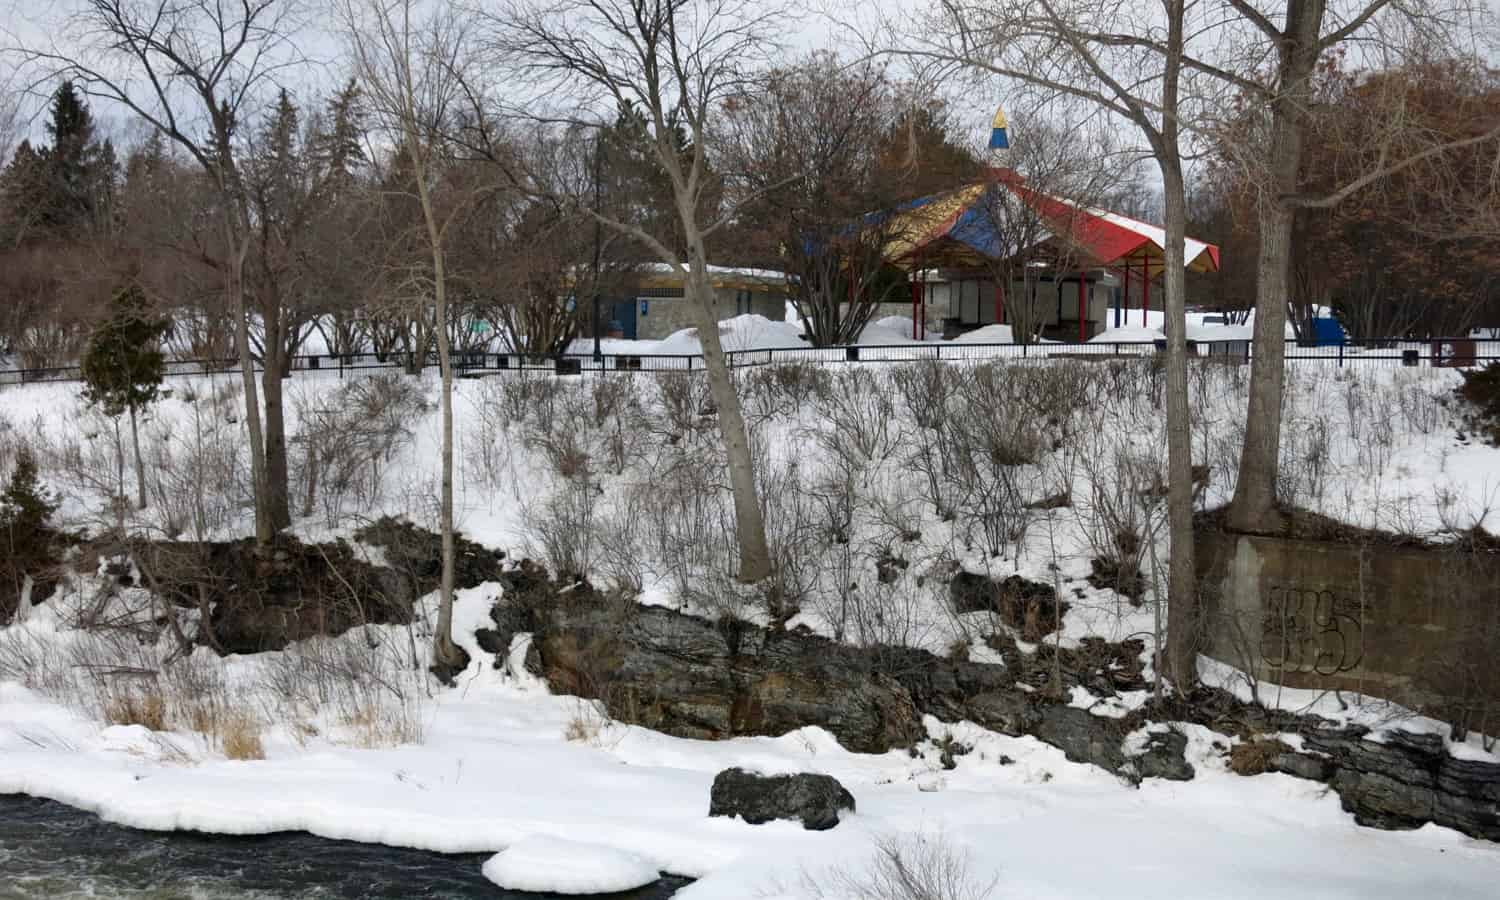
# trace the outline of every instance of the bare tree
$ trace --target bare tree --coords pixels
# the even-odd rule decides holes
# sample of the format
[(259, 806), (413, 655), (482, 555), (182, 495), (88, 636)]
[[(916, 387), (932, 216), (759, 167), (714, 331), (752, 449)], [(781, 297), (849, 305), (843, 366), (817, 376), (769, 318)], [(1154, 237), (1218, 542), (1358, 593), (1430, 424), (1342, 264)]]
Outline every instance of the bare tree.
[(907, 221), (896, 213), (900, 203), (911, 199), (910, 169), (881, 153), (886, 137), (897, 127), (907, 104), (930, 98), (903, 97), (874, 62), (847, 65), (831, 54), (818, 53), (771, 73), (765, 86), (728, 105), (721, 138), (733, 180), (760, 196), (742, 211), (737, 232), (787, 272), (787, 290), (813, 344), (823, 347), (856, 343), (882, 302), (894, 301), (907, 286), (903, 277), (888, 266), (887, 251), (905, 236)]
[(453, 372), (447, 323), (449, 303), (446, 264), (447, 230), (456, 217), (457, 203), (444, 214), (433, 192), (440, 174), (445, 130), (460, 94), (462, 67), (467, 60), (467, 35), (461, 19), (448, 7), (423, 15), (421, 0), (341, 0), (339, 11), (359, 79), (375, 116), (409, 164), (412, 187), (419, 204), (431, 263), (430, 284), (436, 322), (436, 340), (441, 377), (442, 463), (440, 494), (440, 522), (442, 558), (439, 616), (434, 639), (434, 666), (450, 674), (467, 664), (467, 654), (452, 640), (452, 611), (454, 584), (453, 416), (452, 401)]
[[(1368, 165), (1346, 175), (1344, 183), (1331, 191), (1308, 193), (1302, 187), (1302, 160), (1314, 97), (1314, 77), (1325, 54), (1349, 42), (1370, 38), (1397, 57), (1466, 37), (1476, 20), (1475, 10), (1463, 0), (1440, 4), (1404, 4), (1386, 0), (1357, 0), (1351, 3), (1226, 0), (1204, 20), (1217, 22), (1222, 37), (1210, 53), (1185, 54), (1183, 66), (1242, 93), (1260, 111), (1262, 128), (1244, 146), (1244, 162), (1259, 183), (1258, 250), (1252, 371), (1246, 428), (1229, 524), (1240, 531), (1275, 532), (1282, 524), (1275, 491), (1280, 447), (1287, 303), (1291, 294), (1295, 210), (1331, 207), (1360, 190), (1412, 165), (1452, 149), (1500, 140), (1500, 122), (1478, 135), (1414, 149), (1403, 145), (1402, 128), (1394, 120)], [(1149, 41), (1138, 42), (1158, 53), (1169, 49)], [(1235, 36), (1248, 29), (1249, 38)]]
[[(510, 0), (492, 17), (492, 45), (500, 60), (519, 75), (536, 79), (546, 101), (570, 100), (564, 118), (599, 126), (597, 115), (608, 108), (639, 113), (643, 126), (636, 133), (637, 148), (668, 176), (678, 232), (672, 239), (585, 204), (588, 214), (639, 243), (664, 263), (684, 274), (686, 295), (695, 311), (708, 380), (728, 458), (740, 555), (739, 580), (752, 583), (770, 576), (772, 568), (750, 446), (738, 395), (726, 363), (719, 330), (719, 310), (710, 278), (706, 241), (732, 219), (733, 209), (709, 222), (703, 215), (705, 197), (718, 188), (708, 160), (712, 121), (725, 100), (746, 92), (767, 52), (773, 27), (780, 23), (780, 8), (748, 0), (567, 0), (552, 4), (531, 0)], [(532, 112), (542, 116), (540, 101)]]
[[(1122, 0), (1001, 0), (997, 2), (942, 1), (920, 23), (920, 31), (882, 40), (884, 52), (946, 70), (1004, 79), (1053, 95), (1071, 98), (1131, 124), (1143, 138), (1162, 175), (1165, 210), (1165, 243), (1162, 262), (1168, 336), (1166, 383), (1170, 555), (1168, 583), (1168, 666), (1179, 690), (1196, 682), (1196, 604), (1192, 521), (1191, 454), (1185, 335), (1185, 183), (1181, 140), (1185, 113), (1181, 101), (1186, 16), (1184, 0), (1168, 0), (1141, 6)], [(1140, 41), (1114, 39), (1118, 33), (1140, 36)]]
[[(235, 341), (245, 393), (246, 424), (254, 486), (257, 543), (267, 544), (287, 517), (275, 515), (275, 492), (267, 470), (266, 448), (250, 343), (245, 266), (253, 244), (252, 212), (242, 168), (242, 131), (280, 72), (297, 61), (292, 38), (298, 27), (299, 4), (283, 0), (85, 0), (68, 22), (60, 42), (24, 49), (25, 63), (48, 79), (70, 78), (87, 94), (122, 105), (188, 154), (201, 167), (215, 187), (219, 200), (218, 227), (222, 234), (224, 290), (228, 305), (236, 314)], [(280, 484), (281, 510), (285, 512), (285, 480)]]

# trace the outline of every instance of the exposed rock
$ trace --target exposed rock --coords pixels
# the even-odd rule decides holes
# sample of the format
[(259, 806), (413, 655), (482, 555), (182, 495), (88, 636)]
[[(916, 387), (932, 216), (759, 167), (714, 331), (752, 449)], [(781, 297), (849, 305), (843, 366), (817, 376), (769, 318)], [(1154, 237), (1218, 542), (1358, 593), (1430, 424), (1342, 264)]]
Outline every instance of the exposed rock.
[(163, 541), (140, 545), (135, 550), (135, 561), (147, 584), (157, 587), (171, 603), (208, 612), (196, 635), (196, 640), (220, 653), (253, 653), (284, 648), (288, 643), (320, 635), (336, 635), (361, 624), (401, 624), (411, 621), (414, 593), (399, 572), (361, 560), (346, 542), (308, 546), (284, 535), (270, 551), (258, 548), (252, 539), (230, 542)]
[(1130, 758), (1128, 765), (1139, 778), (1158, 778), (1177, 781), (1189, 781), (1195, 776), (1195, 770), (1185, 757), (1187, 741), (1185, 736), (1174, 730), (1149, 732), (1144, 752)]
[(1380, 743), (1366, 738), (1363, 727), (1336, 730), (1322, 729), (1304, 731), (1304, 747), (1327, 754), (1334, 770), (1328, 782), (1339, 792), (1344, 809), (1353, 813), (1358, 823), (1385, 828), (1414, 828), (1430, 821), (1488, 840), (1500, 840), (1500, 764), (1456, 758), (1449, 754), (1442, 738), (1434, 734), (1415, 734), (1402, 731), (1387, 732)]
[(899, 578), (901, 573), (909, 568), (909, 561), (886, 551), (876, 562), (877, 579), (880, 584), (892, 584)]
[(840, 810), (855, 811), (855, 799), (837, 780), (828, 775), (804, 773), (800, 774), (764, 776), (733, 767), (719, 773), (712, 784), (709, 816), (738, 816), (751, 825), (777, 820), (799, 820), (807, 830), (828, 830), (838, 825)]
[[(515, 631), (533, 632), (534, 666), (557, 692), (601, 699), (613, 718), (682, 736), (714, 739), (742, 735), (779, 735), (810, 724), (824, 728), (849, 750), (874, 753), (912, 745), (928, 737), (921, 716), (952, 722), (964, 720), (1009, 735), (1031, 734), (1063, 750), (1069, 760), (1098, 766), (1136, 781), (1149, 777), (1185, 780), (1195, 774), (1185, 758), (1186, 738), (1176, 731), (1151, 733), (1139, 754), (1129, 758), (1122, 747), (1125, 736), (1146, 724), (1143, 712), (1115, 720), (1046, 700), (1047, 692), (1023, 689), (1018, 683), (1042, 675), (1043, 644), (1035, 654), (1020, 654), (1011, 641), (1002, 666), (945, 658), (911, 648), (856, 648), (798, 630), (766, 629), (735, 620), (713, 621), (603, 595), (587, 584), (549, 585), (540, 569), (523, 565), (505, 576), (515, 585), (495, 612), (497, 628), (484, 639), (505, 648)], [(1431, 820), (1475, 836), (1500, 840), (1500, 765), (1453, 759), (1437, 736), (1395, 736), (1383, 744), (1363, 739), (1365, 732), (1249, 706), (1220, 691), (1199, 691), (1163, 710), (1171, 720), (1193, 721), (1249, 739), (1254, 731), (1301, 731), (1305, 742), (1303, 753), (1270, 741), (1257, 742), (1255, 771), (1276, 771), (1330, 782), (1362, 824), (1408, 828)], [(1122, 677), (1137, 683), (1140, 646), (1099, 645), (1064, 652), (1064, 682), (1096, 682), (1120, 660), (1132, 660), (1138, 668)]]
[(1119, 721), (1095, 716), (1081, 708), (1058, 705), (1043, 706), (1036, 734), (1038, 738), (1061, 749), (1070, 761), (1093, 764), (1112, 772), (1120, 772), (1126, 761), (1121, 745), (1124, 736)]
[(555, 691), (603, 700), (612, 717), (679, 736), (714, 739), (740, 735), (779, 735), (810, 724), (826, 728), (847, 748), (860, 752), (879, 752), (910, 744), (925, 735), (910, 695), (893, 677), (876, 669), (869, 655), (823, 638), (757, 628), (732, 620), (714, 622), (656, 607), (641, 607), (631, 602), (607, 603), (595, 592), (579, 587), (534, 624), (534, 641), (545, 677)]
[[(409, 579), (413, 596), (423, 595), (440, 588), (442, 568), (442, 546), (440, 534), (421, 528), (408, 521), (396, 519), (386, 516), (354, 533), (357, 540), (382, 548), (390, 565)], [(456, 533), (455, 538), (455, 588), (467, 588), (502, 579), (505, 553), (484, 547)]]
[(959, 613), (996, 612), (1005, 624), (1018, 630), (1025, 641), (1034, 643), (1055, 630), (1061, 615), (1065, 615), (1070, 607), (1065, 601), (1059, 601), (1052, 586), (1013, 575), (997, 580), (981, 574), (959, 571), (950, 582), (950, 597), (954, 610)]

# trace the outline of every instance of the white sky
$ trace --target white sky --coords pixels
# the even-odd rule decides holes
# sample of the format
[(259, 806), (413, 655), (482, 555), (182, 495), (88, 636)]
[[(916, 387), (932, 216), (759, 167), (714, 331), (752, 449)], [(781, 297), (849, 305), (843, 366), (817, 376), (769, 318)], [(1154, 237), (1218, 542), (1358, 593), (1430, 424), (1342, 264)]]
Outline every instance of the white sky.
[[(784, 48), (790, 56), (821, 48), (839, 49), (846, 57), (860, 53), (859, 32), (868, 32), (881, 17), (902, 24), (914, 9), (926, 7), (925, 0), (795, 0), (803, 9), (788, 20), (784, 32)], [(304, 0), (309, 27), (298, 37), (298, 47), (312, 62), (289, 76), (294, 92), (326, 94), (336, 88), (345, 77), (334, 27), (332, 8), (326, 0)], [(77, 0), (0, 0), (0, 48), (44, 45), (67, 34), (64, 24), (70, 11), (77, 8)], [(963, 120), (973, 119), (973, 139), (980, 142), (987, 135), (990, 117), (998, 104), (1012, 109), (1015, 103), (1006, 103), (1007, 87), (997, 80), (985, 86), (967, 85), (947, 97)], [(96, 101), (92, 109), (104, 129), (123, 144), (132, 144), (144, 135), (144, 127), (129, 116)], [(41, 135), (44, 95), (23, 98), (23, 112), (34, 138)], [(14, 75), (15, 53), (0, 52), (0, 91), (8, 82), (14, 92), (18, 80)], [(1500, 0), (1480, 0), (1494, 18), (1500, 18)], [(1493, 61), (1500, 62), (1493, 42), (1485, 54)], [(1275, 3), (1261, 4), (1271, 9)]]

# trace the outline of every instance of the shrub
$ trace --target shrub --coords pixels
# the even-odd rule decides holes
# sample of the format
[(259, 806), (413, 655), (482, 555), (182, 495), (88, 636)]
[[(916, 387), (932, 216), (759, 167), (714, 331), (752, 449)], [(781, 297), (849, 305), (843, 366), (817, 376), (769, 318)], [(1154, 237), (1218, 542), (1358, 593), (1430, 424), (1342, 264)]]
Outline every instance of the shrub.
[(1500, 446), (1500, 363), (1491, 363), (1483, 369), (1475, 372), (1462, 371), (1463, 383), (1456, 391), (1459, 397), (1471, 406), (1472, 410), (1467, 420), (1472, 429), (1483, 436), (1488, 443)]
[(134, 690), (127, 689), (109, 694), (104, 706), (105, 719), (112, 725), (141, 725), (152, 731), (165, 731), (167, 723), (167, 705), (160, 693), (154, 690)]
[(1258, 775), (1272, 770), (1274, 760), (1279, 755), (1291, 752), (1291, 747), (1277, 739), (1257, 739), (1236, 744), (1230, 751), (1229, 768), (1237, 774), (1244, 776)]
[(251, 715), (237, 714), (225, 718), (220, 724), (219, 737), (223, 752), (226, 757), (233, 760), (255, 760), (264, 759), (264, 751), (259, 732), (259, 722)]

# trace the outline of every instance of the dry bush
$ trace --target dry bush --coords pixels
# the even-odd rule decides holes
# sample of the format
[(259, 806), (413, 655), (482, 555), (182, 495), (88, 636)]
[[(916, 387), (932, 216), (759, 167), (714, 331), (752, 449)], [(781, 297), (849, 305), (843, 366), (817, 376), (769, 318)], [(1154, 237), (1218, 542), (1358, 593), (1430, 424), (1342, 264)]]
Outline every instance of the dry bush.
[(260, 723), (254, 716), (247, 714), (236, 714), (222, 721), (217, 732), (217, 739), (224, 755), (230, 760), (258, 760), (266, 758), (260, 736)]
[(999, 882), (998, 874), (985, 879), (975, 873), (972, 855), (967, 849), (955, 847), (942, 833), (917, 832), (903, 835), (883, 835), (874, 839), (875, 853), (866, 864), (858, 868), (842, 867), (816, 874), (804, 872), (802, 888), (813, 898), (859, 898), (863, 900), (983, 900), (992, 896)]
[(1243, 776), (1254, 776), (1270, 771), (1277, 756), (1292, 752), (1291, 748), (1279, 739), (1266, 739), (1259, 738), (1235, 744), (1231, 749), (1229, 760), (1229, 770)]
[(401, 641), (394, 629), (364, 626), (336, 638), (314, 638), (289, 645), (285, 650), (262, 657), (259, 681), (270, 690), (275, 705), (269, 712), (277, 722), (300, 723), (322, 712), (347, 728), (356, 746), (379, 747), (421, 742), (424, 732), (422, 709), (427, 695), (423, 664), (414, 634)]
[(242, 454), (243, 426), (238, 423), (240, 400), (239, 388), (230, 382), (207, 393), (197, 392), (190, 384), (181, 389), (179, 396), (191, 409), (185, 421), (159, 421), (147, 432), (145, 454), (150, 505), (147, 512), (159, 532), (172, 539), (186, 535), (201, 542), (228, 525), (250, 501), (248, 461)]
[(348, 504), (366, 512), (380, 499), (382, 467), (413, 440), (412, 423), (431, 409), (417, 381), (386, 373), (349, 381), (336, 393), (319, 396), (300, 393), (292, 398), (299, 428), (292, 442), (302, 445), (300, 478), (303, 496), (301, 515), (311, 516), (320, 500), (327, 526), (335, 527), (343, 520)]
[(814, 363), (800, 361), (753, 368), (736, 372), (746, 419), (752, 425), (773, 419), (793, 417), (800, 411), (827, 397), (833, 377), (827, 370)]
[(164, 731), (167, 727), (168, 710), (165, 698), (152, 687), (123, 686), (110, 691), (103, 707), (105, 721), (113, 725), (141, 725), (152, 731)]

